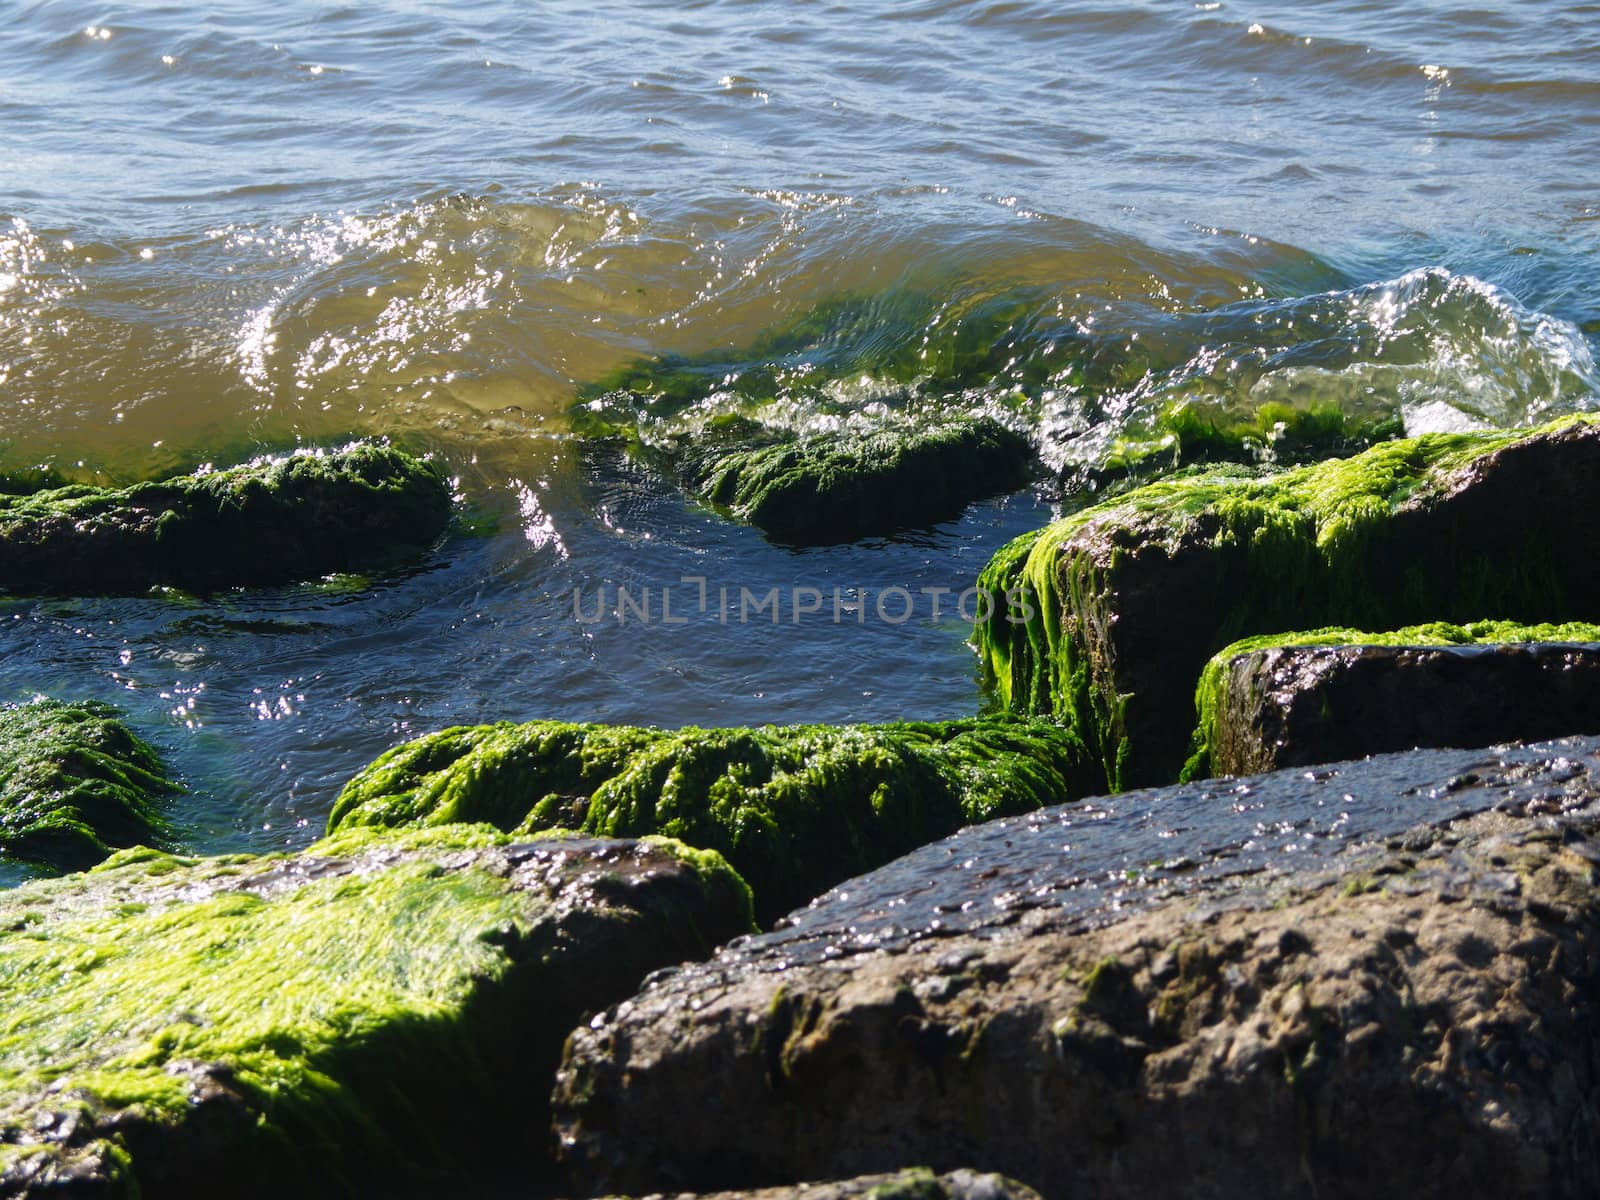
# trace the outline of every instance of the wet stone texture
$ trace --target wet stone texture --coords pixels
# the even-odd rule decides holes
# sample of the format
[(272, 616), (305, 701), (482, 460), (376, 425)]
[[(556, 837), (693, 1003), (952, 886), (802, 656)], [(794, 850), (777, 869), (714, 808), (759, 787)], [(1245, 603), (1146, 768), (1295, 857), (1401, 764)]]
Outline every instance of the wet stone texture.
[(1139, 792), (972, 828), (828, 893), (775, 932), (735, 942), (706, 963), (656, 974), (643, 990), (573, 1035), (553, 1104), (563, 1154), (580, 1192), (747, 1187), (917, 1166), (1002, 1172), (1050, 1196), (1147, 1197), (1592, 1196), (1600, 1186), (1600, 1155), (1592, 1106), (1600, 1063), (1600, 740), (1571, 739), (1523, 749), (1419, 752), (1241, 780)]
[(182, 859), (146, 850), (126, 852), (85, 874), (24, 885), (0, 897), (0, 1196), (50, 1197), (337, 1196), (548, 1194), (550, 1179), (547, 1096), (564, 1037), (587, 1013), (632, 992), (647, 971), (697, 955), (749, 926), (749, 893), (720, 859), (672, 844), (560, 837), (520, 845), (481, 826), (347, 835), (287, 857)]
[(627, 1200), (1020, 1200), (1040, 1200), (1038, 1193), (1017, 1182), (998, 1175), (959, 1170), (939, 1175), (928, 1169), (910, 1169), (902, 1171), (858, 1177), (854, 1179), (745, 1190), (727, 1191), (697, 1197), (689, 1193), (670, 1195), (659, 1193)]
[(1534, 644), (1439, 647), (1361, 646), (1268, 648), (1237, 656), (1227, 663), (1212, 734), (1211, 772), (1240, 775), (1418, 747), (1472, 746), (1600, 732), (1600, 645)]

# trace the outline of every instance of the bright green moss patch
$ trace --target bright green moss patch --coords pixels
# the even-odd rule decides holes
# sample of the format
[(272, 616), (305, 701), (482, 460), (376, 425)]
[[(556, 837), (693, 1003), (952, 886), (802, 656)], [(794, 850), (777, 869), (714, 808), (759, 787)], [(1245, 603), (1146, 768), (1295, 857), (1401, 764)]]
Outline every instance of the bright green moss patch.
[(1228, 678), (1231, 665), (1241, 657), (1261, 651), (1282, 648), (1355, 646), (1394, 647), (1425, 647), (1536, 643), (1565, 643), (1600, 645), (1600, 624), (1581, 622), (1524, 624), (1510, 621), (1483, 620), (1460, 625), (1439, 621), (1387, 631), (1374, 632), (1341, 627), (1258, 635), (1236, 641), (1211, 657), (1202, 672), (1195, 694), (1196, 726), (1190, 756), (1180, 777), (1185, 781), (1204, 777), (1210, 772), (1212, 748), (1216, 742), (1218, 721), (1224, 719), (1227, 703)]
[(1167, 406), (1148, 421), (1126, 430), (1094, 461), (1069, 463), (1063, 474), (1063, 484), (1069, 495), (1105, 491), (1158, 478), (1185, 467), (1221, 462), (1282, 467), (1353, 454), (1379, 442), (1401, 438), (1404, 426), (1398, 415), (1356, 415), (1330, 404), (1297, 407), (1273, 401), (1239, 413), (1186, 400)]
[(768, 921), (843, 880), (971, 823), (1039, 808), (1086, 794), (1079, 746), (1069, 735), (1046, 722), (970, 720), (876, 726), (813, 726), (661, 731), (626, 727), (538, 722), (449, 729), (417, 739), (383, 755), (348, 784), (332, 809), (330, 832), (358, 826), (481, 821), (524, 832), (565, 826), (611, 837), (663, 834), (722, 853), (754, 888), (758, 916)]
[[(49, 1181), (85, 1157), (102, 1166), (125, 1158), (145, 1195), (170, 1194), (208, 1178), (226, 1178), (229, 1192), (247, 1195), (472, 1194), (478, 1185), (539, 1182), (544, 1165), (543, 1112), (563, 1037), (582, 1014), (624, 997), (646, 971), (696, 955), (748, 927), (737, 876), (711, 856), (665, 845), (555, 839), (522, 847), (488, 829), (457, 827), (408, 831), (355, 831), (288, 858), (189, 860), (144, 853), (120, 857), (87, 874), (27, 885), (0, 897), (0, 1192)], [(134, 1196), (132, 1184), (105, 1193)]]
[(326, 454), (297, 454), (278, 460), (117, 489), (76, 485), (41, 489), (25, 495), (0, 495), (0, 587), (15, 593), (109, 594), (136, 592), (159, 586), (199, 592), (302, 581), (329, 574), (386, 566), (419, 553), (437, 538), (449, 520), (452, 502), (449, 484), (439, 467), (384, 446), (358, 444)]
[(1191, 689), (1210, 655), (1241, 636), (1331, 624), (1393, 629), (1431, 619), (1464, 620), (1492, 611), (1523, 622), (1600, 617), (1600, 570), (1588, 549), (1600, 534), (1600, 427), (1593, 418), (1573, 417), (1535, 430), (1430, 436), (1384, 443), (1355, 456), (1254, 479), (1218, 470), (1158, 482), (1078, 513), (1002, 549), (979, 578), (995, 605), (974, 636), (1000, 698), (1015, 712), (1051, 714), (1085, 742), (1111, 788), (1169, 781), (1178, 774), (1192, 727)]
[(70, 704), (44, 699), (0, 709), (0, 855), (64, 870), (81, 869), (105, 858), (113, 847), (168, 844), (173, 834), (161, 814), (162, 797), (179, 789), (167, 777), (155, 751), (125, 727), (112, 707), (94, 702)]

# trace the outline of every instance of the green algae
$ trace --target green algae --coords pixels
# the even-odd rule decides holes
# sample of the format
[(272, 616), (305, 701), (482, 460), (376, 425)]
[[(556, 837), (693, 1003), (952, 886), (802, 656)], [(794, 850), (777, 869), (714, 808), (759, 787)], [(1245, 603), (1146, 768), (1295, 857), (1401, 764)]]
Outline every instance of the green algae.
[(400, 746), (384, 754), (348, 784), (334, 805), (328, 829), (480, 821), (521, 832), (567, 827), (607, 836), (665, 835), (720, 852), (755, 889), (757, 914), (766, 922), (847, 878), (971, 823), (1030, 810), (1087, 794), (1079, 743), (1048, 722), (977, 720), (869, 726), (657, 730), (541, 721), (448, 729)]
[(1108, 494), (1188, 468), (1213, 462), (1282, 467), (1347, 456), (1381, 442), (1401, 438), (1404, 425), (1397, 414), (1353, 414), (1329, 403), (1298, 407), (1280, 402), (1267, 402), (1241, 413), (1186, 400), (1165, 406), (1150, 419), (1128, 427), (1094, 460), (1067, 463), (1061, 481), (1068, 497), (1090, 493)]
[[(647, 969), (709, 952), (715, 943), (748, 927), (747, 893), (725, 863), (678, 846), (550, 840), (537, 852), (483, 826), (401, 831), (354, 830), (288, 857), (191, 859), (142, 850), (118, 855), (86, 874), (26, 885), (0, 896), (0, 1191), (69, 1167), (77, 1156), (133, 1165), (117, 1195), (158, 1194), (214, 1176), (242, 1195), (277, 1195), (289, 1187), (316, 1196), (426, 1193), (464, 1178), (538, 1177), (544, 1153), (539, 1118), (564, 1035), (581, 1014), (624, 997)], [(674, 861), (691, 868), (682, 882), (666, 878)]]
[(170, 844), (174, 835), (161, 813), (161, 798), (180, 789), (166, 776), (159, 755), (126, 727), (113, 707), (96, 702), (67, 703), (40, 698), (24, 705), (0, 708), (0, 856), (63, 870), (81, 869), (101, 860), (115, 847)]
[(1195, 691), (1196, 728), (1193, 736), (1191, 754), (1179, 777), (1184, 782), (1207, 777), (1210, 769), (1211, 747), (1215, 744), (1218, 722), (1225, 709), (1228, 673), (1232, 663), (1240, 657), (1264, 650), (1281, 648), (1350, 646), (1425, 647), (1537, 643), (1600, 644), (1600, 624), (1577, 622), (1526, 624), (1512, 621), (1483, 620), (1461, 624), (1438, 621), (1387, 631), (1371, 631), (1342, 627), (1255, 635), (1235, 642), (1213, 655), (1204, 667)]
[(116, 489), (79, 485), (44, 488), (20, 495), (0, 495), (0, 588), (23, 594), (117, 594), (166, 587), (195, 592), (302, 581), (330, 574), (392, 565), (425, 549), (446, 527), (453, 502), (449, 483), (438, 466), (385, 446), (357, 444), (332, 452), (303, 454)]
[(760, 528), (775, 539), (796, 544), (839, 542), (955, 517), (972, 500), (1021, 488), (1027, 481), (1033, 452), (1026, 438), (990, 419), (935, 423), (912, 431), (896, 430), (864, 434), (828, 434), (804, 438), (793, 443), (741, 448), (693, 440), (680, 457), (678, 471), (687, 490), (702, 501)]
[[(1379, 444), (1358, 455), (1255, 478), (1220, 468), (1160, 481), (1076, 513), (1003, 547), (979, 577), (992, 602), (974, 637), (999, 701), (1013, 712), (1052, 715), (1086, 745), (1111, 789), (1175, 778), (1192, 730), (1191, 690), (1209, 656), (1239, 637), (1324, 624), (1395, 628), (1431, 619), (1463, 620), (1487, 611), (1528, 622), (1599, 614), (1581, 537), (1572, 533), (1594, 505), (1582, 497), (1588, 469), (1581, 461), (1561, 471), (1561, 454), (1583, 454), (1597, 420), (1572, 416), (1534, 430), (1424, 436)], [(1484, 462), (1515, 447), (1528, 477), (1467, 510), (1450, 497), (1478, 477)], [(1566, 477), (1574, 494), (1526, 499)], [(1155, 735), (1135, 745), (1135, 725)]]

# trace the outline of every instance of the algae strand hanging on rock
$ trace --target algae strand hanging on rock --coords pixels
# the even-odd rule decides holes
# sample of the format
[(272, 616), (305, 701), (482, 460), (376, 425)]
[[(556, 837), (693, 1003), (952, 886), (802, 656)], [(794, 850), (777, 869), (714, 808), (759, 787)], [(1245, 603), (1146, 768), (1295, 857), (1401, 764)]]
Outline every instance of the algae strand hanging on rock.
[(994, 604), (974, 636), (1001, 698), (1015, 712), (1053, 714), (1083, 739), (1111, 788), (1173, 780), (1185, 761), (1193, 720), (1193, 688), (1210, 656), (1239, 637), (1335, 624), (1382, 630), (1436, 620), (1463, 622), (1489, 615), (1524, 622), (1600, 619), (1600, 560), (1589, 550), (1600, 541), (1600, 422), (1574, 416), (1531, 431), (1426, 436), (1386, 443), (1356, 456), (1255, 479), (1218, 470), (1152, 484), (1023, 537), (1000, 551), (979, 578)]
[(720, 852), (752, 884), (759, 918), (769, 920), (838, 882), (973, 822), (1084, 796), (1093, 779), (1075, 738), (1050, 722), (972, 719), (937, 723), (661, 730), (542, 721), (447, 729), (395, 747), (347, 783), (330, 816), (329, 832), (365, 825), (395, 826), (478, 820), (522, 832), (567, 827), (615, 837), (659, 833)]
[(161, 586), (200, 592), (298, 582), (333, 573), (388, 567), (419, 555), (441, 535), (450, 517), (453, 501), (449, 483), (439, 466), (388, 447), (361, 443), (326, 453), (296, 453), (280, 459), (115, 489), (71, 485), (0, 497), (0, 588), (16, 594), (124, 594)]

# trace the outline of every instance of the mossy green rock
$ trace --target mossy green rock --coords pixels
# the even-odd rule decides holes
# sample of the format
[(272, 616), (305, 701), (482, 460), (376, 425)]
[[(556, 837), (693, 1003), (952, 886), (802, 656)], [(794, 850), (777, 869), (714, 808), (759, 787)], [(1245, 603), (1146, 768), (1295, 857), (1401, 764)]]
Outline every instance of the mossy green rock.
[(1195, 695), (1198, 724), (1185, 780), (1215, 774), (1242, 775), (1420, 747), (1466, 747), (1600, 732), (1600, 625), (1581, 623), (1527, 625), (1482, 620), (1464, 626), (1441, 622), (1378, 633), (1342, 628), (1257, 636), (1231, 644), (1207, 662)]
[(1392, 629), (1434, 620), (1465, 622), (1489, 612), (1520, 623), (1600, 618), (1600, 445), (1597, 418), (1573, 417), (1534, 430), (1428, 436), (1384, 443), (1356, 456), (1259, 478), (1218, 471), (1158, 482), (1078, 513), (1002, 548), (979, 579), (995, 603), (975, 637), (1002, 700), (1015, 712), (1051, 714), (1082, 738), (1111, 789), (1176, 779), (1189, 750), (1194, 686), (1211, 655), (1242, 636), (1332, 625)]
[(250, 1197), (503, 1194), (513, 1180), (521, 1195), (549, 1187), (547, 1099), (564, 1037), (586, 1013), (628, 996), (648, 971), (700, 955), (749, 927), (748, 891), (716, 856), (670, 844), (554, 837), (524, 846), (483, 827), (356, 832), (290, 856), (193, 860), (146, 851), (126, 852), (85, 874), (32, 883), (0, 895), (0, 1195), (156, 1197), (226, 1193)]
[(761, 529), (776, 540), (792, 544), (822, 544), (842, 542), (953, 518), (971, 501), (1021, 488), (1027, 481), (1033, 452), (1027, 438), (993, 420), (976, 418), (932, 423), (922, 428), (893, 428), (878, 432), (816, 435), (774, 445), (739, 447), (686, 443), (678, 463), (679, 477), (691, 495)]
[(75, 485), (0, 496), (0, 588), (19, 594), (133, 594), (159, 585), (197, 592), (304, 581), (328, 574), (385, 567), (421, 552), (444, 531), (453, 506), (450, 485), (439, 466), (381, 445), (357, 444), (330, 453), (297, 454), (278, 460), (115, 489)]
[(525, 832), (565, 827), (611, 836), (666, 835), (719, 852), (752, 884), (759, 918), (767, 920), (805, 902), (832, 885), (976, 821), (1030, 810), (1082, 796), (1090, 778), (1075, 738), (1049, 722), (966, 720), (874, 726), (659, 730), (543, 721), (446, 729), (390, 750), (349, 782), (333, 808), (329, 829), (472, 821)]
[(95, 702), (66, 703), (45, 699), (0, 709), (0, 856), (65, 870), (81, 869), (102, 860), (115, 848), (169, 845), (173, 836), (160, 811), (162, 797), (179, 789), (167, 776), (156, 752), (126, 727), (113, 707)]

